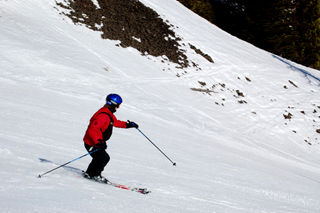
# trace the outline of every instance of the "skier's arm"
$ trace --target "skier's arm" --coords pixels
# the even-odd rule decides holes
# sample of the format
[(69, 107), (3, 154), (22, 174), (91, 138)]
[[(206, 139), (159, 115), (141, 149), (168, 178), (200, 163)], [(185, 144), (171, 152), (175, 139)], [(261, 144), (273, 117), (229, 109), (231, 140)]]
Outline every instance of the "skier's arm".
[(118, 121), (115, 117), (114, 122), (114, 127), (123, 128), (127, 128), (127, 122), (119, 120)]
[(114, 116), (114, 126), (120, 128), (131, 128), (133, 127), (138, 128), (138, 124), (137, 124), (134, 122), (128, 120), (127, 122), (119, 120), (117, 120)]

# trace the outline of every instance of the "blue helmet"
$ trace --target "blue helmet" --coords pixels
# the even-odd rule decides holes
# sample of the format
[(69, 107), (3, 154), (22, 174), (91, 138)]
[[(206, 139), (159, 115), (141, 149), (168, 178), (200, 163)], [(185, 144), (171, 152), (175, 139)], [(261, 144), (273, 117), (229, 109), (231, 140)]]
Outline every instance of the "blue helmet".
[(122, 98), (117, 94), (109, 94), (106, 98), (106, 105), (110, 106), (114, 105), (118, 105), (117, 106), (121, 104), (122, 102)]

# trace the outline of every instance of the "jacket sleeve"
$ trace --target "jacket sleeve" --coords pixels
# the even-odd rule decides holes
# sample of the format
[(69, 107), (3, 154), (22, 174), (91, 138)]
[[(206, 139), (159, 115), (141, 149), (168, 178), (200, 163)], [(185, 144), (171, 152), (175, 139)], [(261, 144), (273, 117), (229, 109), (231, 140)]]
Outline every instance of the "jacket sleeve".
[(114, 127), (121, 128), (127, 128), (127, 122), (119, 120), (114, 116), (113, 115), (114, 123)]
[(87, 135), (91, 140), (94, 144), (96, 144), (103, 140), (103, 131), (110, 125), (105, 125), (110, 123), (110, 118), (107, 116), (103, 114), (100, 114), (93, 120), (88, 128), (87, 133)]

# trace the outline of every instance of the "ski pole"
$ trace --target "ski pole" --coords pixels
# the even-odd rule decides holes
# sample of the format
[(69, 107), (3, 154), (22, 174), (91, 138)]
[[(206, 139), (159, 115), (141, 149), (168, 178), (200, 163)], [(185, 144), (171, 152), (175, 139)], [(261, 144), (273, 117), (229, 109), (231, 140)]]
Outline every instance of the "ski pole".
[(176, 166), (176, 163), (171, 160), (163, 151), (150, 140), (139, 128), (135, 128), (150, 142), (164, 155), (173, 165), (174, 166)]
[(70, 161), (57, 167), (50, 170), (42, 174), (40, 174), (39, 173), (38, 178), (40, 178), (49, 173), (62, 167), (73, 162), (82, 158), (99, 150), (100, 149), (96, 149), (92, 151), (85, 154)]

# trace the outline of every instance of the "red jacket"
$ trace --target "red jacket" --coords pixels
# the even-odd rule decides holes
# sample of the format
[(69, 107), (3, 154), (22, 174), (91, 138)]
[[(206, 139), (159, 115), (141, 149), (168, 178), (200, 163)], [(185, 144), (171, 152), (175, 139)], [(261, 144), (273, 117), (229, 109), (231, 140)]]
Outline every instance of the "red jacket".
[(112, 133), (112, 130), (113, 126), (120, 128), (126, 128), (127, 126), (125, 121), (117, 120), (117, 119), (113, 113), (105, 106), (104, 106), (93, 115), (88, 126), (87, 130), (83, 139), (85, 143), (91, 146), (95, 146), (98, 142), (104, 141), (104, 142), (109, 139)]

